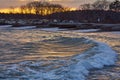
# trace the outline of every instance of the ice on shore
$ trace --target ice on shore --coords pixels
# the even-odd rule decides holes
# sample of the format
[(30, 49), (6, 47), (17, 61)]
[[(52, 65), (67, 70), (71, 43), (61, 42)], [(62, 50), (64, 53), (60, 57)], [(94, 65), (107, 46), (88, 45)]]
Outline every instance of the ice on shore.
[(49, 31), (53, 31), (54, 32), (59, 31), (63, 31), (67, 29), (60, 29), (56, 27), (57, 28), (42, 28), (39, 30)]
[(13, 25), (0, 25), (0, 29), (8, 29)]
[(25, 26), (21, 27), (13, 27), (10, 29), (14, 29), (21, 30), (32, 29), (36, 28), (36, 26)]

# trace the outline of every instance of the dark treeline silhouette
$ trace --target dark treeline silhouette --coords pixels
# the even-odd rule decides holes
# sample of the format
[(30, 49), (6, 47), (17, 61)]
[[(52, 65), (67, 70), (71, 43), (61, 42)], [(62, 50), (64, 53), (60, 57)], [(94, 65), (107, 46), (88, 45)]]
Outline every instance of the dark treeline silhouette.
[(74, 11), (70, 12), (72, 11), (68, 12), (60, 13), (55, 13), (47, 16), (48, 19), (54, 19), (67, 20), (71, 20), (79, 22), (90, 22), (99, 23), (97, 22), (102, 23), (120, 23), (120, 12), (109, 11), (97, 10), (80, 10), (78, 11)]
[(116, 0), (112, 2), (105, 0), (98, 0), (96, 1), (92, 4), (86, 4), (80, 5), (80, 10), (109, 10), (116, 11), (120, 11), (120, 1), (118, 0)]
[(45, 17), (41, 15), (28, 14), (18, 14), (20, 13), (16, 14), (11, 14), (13, 13), (8, 14), (4, 13), (0, 13), (0, 19), (43, 19)]
[(93, 4), (87, 3), (89, 4), (84, 4), (80, 5), (80, 10), (108, 10), (109, 8), (110, 2), (106, 0), (99, 0), (95, 1)]
[(26, 14), (5, 14), (1, 13), (0, 15), (0, 19), (44, 19), (55, 20), (53, 19), (64, 21), (62, 20), (66, 20), (68, 21), (72, 20), (76, 22), (87, 22), (102, 23), (120, 23), (120, 12), (111, 11), (97, 10), (79, 10), (77, 11), (71, 11), (63, 12), (55, 13), (48, 15), (42, 16), (42, 15)]
[[(61, 21), (65, 20), (69, 21), (72, 20), (76, 22), (86, 22), (103, 23), (120, 23), (120, 1), (118, 0), (114, 0), (116, 1), (111, 2), (104, 0), (99, 0), (95, 2), (94, 2), (91, 8), (91, 4), (86, 4), (82, 5), (82, 10), (71, 11), (62, 7), (61, 5), (57, 4), (51, 4), (47, 2), (39, 2), (37, 1), (31, 2), (23, 6), (21, 6), (21, 13), (13, 14), (15, 13), (3, 14), (5, 13), (0, 13), (0, 19), (46, 19), (53, 20), (55, 19)], [(31, 13), (33, 12), (34, 14)]]
[(109, 10), (116, 11), (120, 11), (120, 1), (118, 0), (116, 0), (112, 2), (105, 0), (98, 0), (96, 1), (92, 4), (84, 4), (80, 5), (80, 10)]
[[(22, 14), (34, 14), (39, 15), (37, 14), (44, 15), (48, 15), (53, 13), (60, 12), (70, 11), (70, 8), (66, 8), (63, 6), (59, 4), (54, 4), (47, 2), (42, 1), (44, 2), (41, 1), (34, 1), (29, 3), (28, 3), (24, 5), (20, 6), (20, 9), (19, 13)], [(119, 13), (120, 9), (120, 1), (118, 0), (116, 0), (112, 2), (105, 0), (98, 0), (93, 3), (91, 4), (86, 4), (80, 5), (80, 10), (107, 10), (118, 11)], [(14, 7), (10, 7), (11, 11), (10, 9), (10, 13), (14, 13)]]
[(111, 10), (116, 11), (120, 11), (120, 1), (119, 0), (115, 0), (115, 1), (111, 3), (109, 7), (110, 9)]

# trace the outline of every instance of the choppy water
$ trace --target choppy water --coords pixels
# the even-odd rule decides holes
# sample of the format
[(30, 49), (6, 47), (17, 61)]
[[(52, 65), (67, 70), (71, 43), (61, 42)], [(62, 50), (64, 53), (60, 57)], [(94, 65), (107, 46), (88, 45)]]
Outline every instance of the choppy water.
[(66, 37), (56, 36), (52, 35), (52, 32), (50, 35), (44, 32), (44, 33), (41, 31), (37, 32), (34, 30), (19, 30), (13, 31), (15, 30), (7, 31), (3, 30), (5, 31), (1, 31), (0, 34), (1, 35), (0, 38), (0, 56), (1, 54), (0, 59), (1, 60), (0, 62), (1, 64), (8, 63), (13, 63), (21, 61), (30, 60), (50, 60), (57, 59), (65, 57), (67, 57), (81, 53), (93, 46), (95, 45), (93, 43), (89, 44), (85, 41), (88, 41), (84, 38), (72, 38)]
[[(89, 71), (88, 70), (88, 69), (95, 68), (101, 68), (105, 65), (109, 65), (114, 64), (114, 63), (116, 56), (115, 52), (106, 45), (101, 43), (100, 44), (91, 40), (87, 39), (83, 37), (79, 37), (72, 35), (66, 36), (65, 34), (59, 33), (48, 32), (37, 30), (0, 30), (0, 80), (17, 80), (21, 79), (26, 80), (65, 80), (63, 79), (70, 80), (80, 80), (78, 79), (84, 80), (85, 75), (87, 75)], [(103, 58), (104, 62), (100, 62)], [(104, 50), (107, 48), (108, 52)], [(109, 55), (109, 51), (111, 52)]]
[(81, 37), (85, 36), (84, 37), (92, 39), (98, 41), (106, 43), (111, 47), (112, 47), (112, 49), (116, 51), (118, 55), (117, 61), (114, 66), (109, 67), (105, 67), (103, 70), (103, 68), (98, 70), (94, 69), (96, 70), (91, 70), (90, 73), (90, 75), (89, 75), (87, 80), (120, 80), (120, 35), (119, 31), (117, 32), (95, 32), (87, 33), (83, 33), (77, 32), (76, 34), (76, 31), (71, 31), (73, 32), (69, 31), (71, 32), (67, 31), (69, 32), (65, 32), (63, 33), (70, 35), (68, 34)]

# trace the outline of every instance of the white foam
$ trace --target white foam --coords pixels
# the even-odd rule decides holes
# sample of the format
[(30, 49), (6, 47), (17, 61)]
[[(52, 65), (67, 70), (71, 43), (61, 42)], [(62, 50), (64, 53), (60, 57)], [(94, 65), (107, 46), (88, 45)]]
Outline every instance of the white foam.
[[(103, 43), (98, 43), (97, 47), (92, 48), (91, 50), (86, 52), (86, 53), (79, 55), (78, 55), (75, 57), (73, 58), (75, 59), (79, 62), (78, 63), (73, 65), (71, 65), (70, 73), (71, 73), (74, 78), (75, 79), (70, 79), (73, 80), (83, 80), (85, 79), (85, 75), (88, 75), (90, 69), (101, 68), (103, 68), (106, 64), (106, 66), (113, 65), (115, 63), (117, 54), (107, 45)], [(96, 53), (93, 55), (92, 56), (90, 55), (93, 51), (93, 53), (96, 52), (97, 49), (97, 53)], [(87, 56), (91, 56), (92, 57), (85, 57)], [(74, 71), (74, 75), (73, 73)]]
[[(19, 67), (18, 65), (16, 69), (16, 65), (13, 65), (13, 69), (12, 67), (11, 69), (16, 72), (20, 72), (19, 69), (20, 68), (22, 67), (20, 66), (27, 65), (23, 67), (22, 68), (24, 73), (25, 71), (26, 75), (20, 77), (25, 77), (30, 79), (28, 80), (85, 80), (87, 75), (89, 74), (89, 70), (91, 69), (95, 69), (98, 68), (96, 69), (103, 68), (105, 66), (114, 65), (116, 60), (117, 55), (115, 51), (114, 51), (106, 44), (98, 42), (94, 42), (97, 44), (95, 46), (90, 49), (86, 51), (81, 54), (76, 55), (72, 57), (69, 61), (70, 61), (70, 64), (59, 68), (55, 69), (49, 71), (49, 70), (44, 72), (44, 69), (43, 71), (38, 69), (36, 70), (33, 69), (28, 66), (34, 66), (32, 67), (37, 66), (39, 68), (40, 65), (44, 64), (44, 61), (43, 63), (41, 62), (36, 62), (32, 63), (28, 61), (29, 62), (23, 62), (19, 63)], [(48, 67), (50, 66), (45, 66)]]
[(55, 72), (54, 74), (53, 72), (51, 77), (48, 77), (48, 79), (52, 77), (56, 80), (57, 80), (58, 76), (60, 78), (58, 79), (73, 80), (85, 80), (85, 76), (88, 75), (90, 69), (103, 68), (105, 66), (113, 65), (115, 63), (117, 54), (107, 45), (106, 44), (97, 42), (97, 46), (92, 48), (93, 49), (89, 50), (86, 52), (82, 54), (77, 55), (71, 59), (71, 61), (74, 60), (73, 63), (74, 64), (71, 64), (68, 66), (61, 69), (61, 70), (65, 68), (69, 69), (66, 71), (68, 73), (64, 73), (61, 75), (56, 75), (56, 77), (53, 76), (55, 76)]

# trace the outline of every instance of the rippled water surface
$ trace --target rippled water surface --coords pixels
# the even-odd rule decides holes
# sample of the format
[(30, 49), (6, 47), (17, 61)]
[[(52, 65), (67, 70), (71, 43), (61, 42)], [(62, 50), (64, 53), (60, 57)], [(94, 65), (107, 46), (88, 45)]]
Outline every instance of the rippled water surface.
[[(96, 44), (91, 41), (84, 38), (78, 38), (66, 37), (58, 33), (53, 33), (37, 30), (0, 30), (0, 79), (16, 80), (17, 79), (24, 79), (24, 76), (27, 75), (34, 75), (34, 74), (30, 72), (30, 69), (31, 70), (37, 71), (38, 70), (43, 73), (43, 72), (47, 72), (51, 70), (65, 66), (71, 63), (69, 60), (70, 58), (71, 57), (75, 55), (80, 54), (94, 46)], [(33, 79), (34, 76), (32, 76)], [(35, 63), (37, 64), (34, 64)]]
[(13, 63), (21, 61), (30, 60), (47, 60), (63, 58), (68, 58), (70, 56), (77, 54), (79, 54), (88, 49), (92, 46), (95, 46), (92, 44), (88, 44), (84, 41), (87, 41), (83, 38), (78, 38), (62, 37), (59, 35), (57, 35), (50, 33), (40, 31), (32, 30), (13, 30), (7, 31), (9, 30), (3, 30), (5, 31), (0, 31), (0, 56), (0, 63)]
[[(86, 38), (94, 39), (94, 40), (102, 41), (102, 42), (108, 43), (110, 46), (113, 47), (113, 49), (115, 49), (116, 51), (118, 51), (119, 54), (119, 45), (120, 44), (119, 41), (120, 40), (119, 37), (113, 35), (113, 36), (112, 35), (108, 35), (109, 34), (103, 33), (103, 34), (98, 34), (98, 33), (91, 33), (90, 35), (89, 33), (76, 33), (76, 32), (46, 32), (46, 31), (36, 30), (36, 29), (33, 29), (33, 30), (0, 30), (0, 80), (19, 80), (19, 79), (22, 79), (22, 80), (62, 80), (59, 77), (61, 77), (60, 75), (62, 74), (64, 74), (64, 77), (66, 77), (66, 75), (65, 75), (66, 73), (69, 74), (69, 73), (66, 72), (70, 70), (68, 70), (69, 69), (69, 67), (65, 68), (66, 66), (69, 66), (70, 64), (74, 64), (78, 62), (76, 59), (72, 59), (72, 61), (71, 60), (72, 57), (74, 57), (75, 55), (78, 55), (78, 54), (83, 54), (84, 52), (89, 51), (92, 48), (96, 46), (96, 43), (91, 40), (87, 39)], [(89, 57), (94, 55), (94, 53), (96, 53), (96, 52), (92, 52), (90, 55), (88, 55), (84, 57), (85, 59)], [(56, 75), (59, 75), (59, 77), (53, 76), (53, 75), (51, 75), (54, 71)], [(46, 74), (44, 75), (43, 73), (47, 73), (47, 72), (50, 72), (49, 75)], [(50, 79), (52, 77), (56, 79)], [(69, 77), (71, 80), (72, 78), (70, 78), (68, 75), (67, 77)], [(52, 70), (53, 72), (50, 72)], [(46, 79), (45, 77), (47, 77)], [(83, 37), (86, 37), (86, 38)], [(41, 73), (38, 73), (41, 72)]]
[[(120, 32), (99, 32), (93, 33), (95, 32), (91, 33), (81, 33), (77, 32), (77, 33), (73, 31), (72, 33), (71, 31), (71, 35), (78, 36), (80, 37), (83, 36), (87, 38), (88, 38), (98, 41), (106, 43), (111, 47), (112, 47), (112, 49), (116, 51), (118, 53), (118, 57), (117, 61), (115, 65), (110, 67), (106, 67), (103, 69), (97, 70), (93, 70), (89, 73), (91, 74), (89, 75), (87, 80), (120, 80)], [(68, 32), (64, 32), (69, 35), (70, 34), (69, 30)]]

